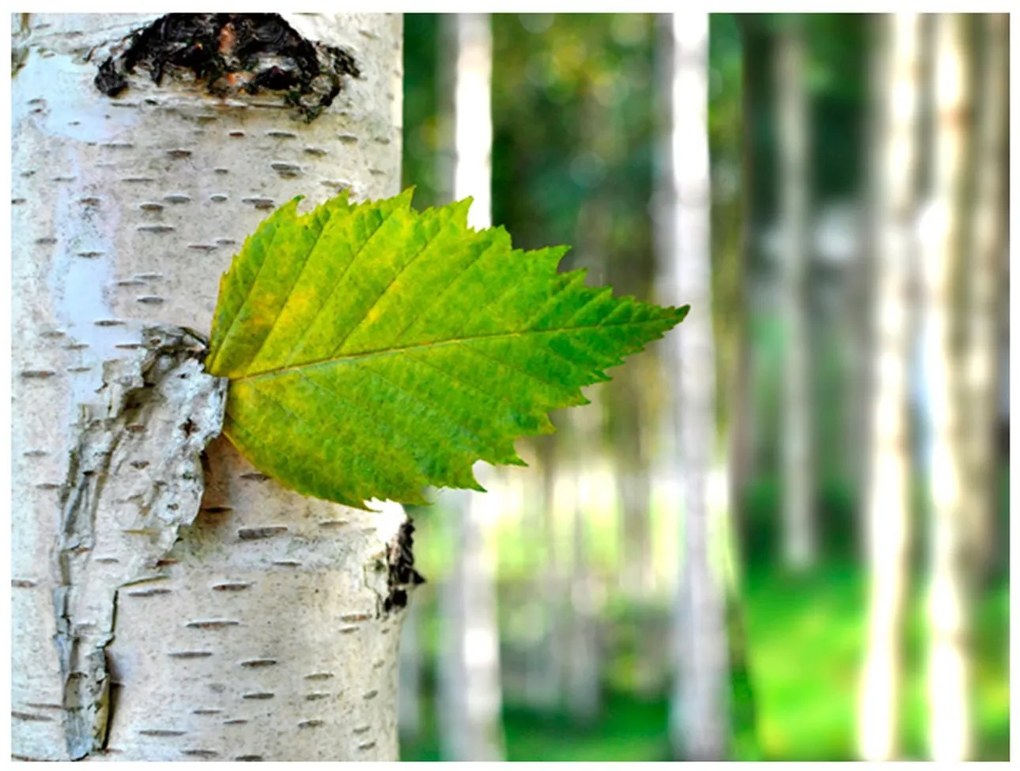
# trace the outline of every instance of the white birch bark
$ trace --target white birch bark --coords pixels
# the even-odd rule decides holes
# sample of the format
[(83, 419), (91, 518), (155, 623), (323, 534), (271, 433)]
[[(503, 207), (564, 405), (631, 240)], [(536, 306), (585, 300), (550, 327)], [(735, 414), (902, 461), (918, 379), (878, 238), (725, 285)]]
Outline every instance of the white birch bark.
[(200, 372), (194, 355), (156, 357), (144, 347), (151, 336), (176, 337), (180, 348), (197, 344), (166, 325), (209, 331), (220, 275), (241, 243), (271, 207), (301, 193), (316, 201), (347, 187), (358, 198), (392, 195), (399, 185), (401, 22), (395, 15), (288, 16), (303, 37), (349, 49), (362, 72), (314, 122), (296, 121), (278, 93), (218, 98), (167, 75), (160, 86), (138, 72), (120, 96), (108, 98), (92, 84), (104, 51), (156, 15), (34, 15), (13, 17), (20, 68), (13, 74), (13, 288), (12, 752), (18, 758), (357, 760), (396, 759), (396, 649), (401, 613), (384, 610), (395, 537), (405, 516), (399, 507), (363, 513), (291, 493), (256, 471), (222, 439), (211, 442), (200, 465), (197, 455), (215, 417), (216, 381)]
[(660, 226), (669, 229), (667, 254), (663, 255), (667, 277), (662, 300), (671, 304), (691, 303), (691, 311), (685, 322), (666, 339), (667, 362), (677, 390), (674, 417), (681, 468), (684, 505), (682, 567), (676, 615), (677, 665), (671, 720), (671, 736), (677, 756), (692, 759), (723, 759), (729, 742), (729, 702), (728, 651), (725, 615), (724, 574), (713, 543), (719, 543), (718, 517), (713, 517), (709, 497), (709, 480), (715, 445), (715, 363), (712, 328), (709, 223), (710, 190), (707, 126), (708, 14), (692, 12), (673, 14), (667, 40), (673, 51), (671, 87), (671, 173), (660, 199), (671, 204), (672, 217)]
[(872, 220), (874, 231), (872, 347), (873, 351), (869, 450), (864, 507), (869, 583), (867, 643), (859, 690), (857, 722), (859, 754), (867, 760), (887, 760), (896, 757), (902, 684), (901, 643), (907, 587), (910, 528), (909, 504), (910, 462), (910, 435), (907, 406), (909, 371), (914, 328), (909, 297), (917, 250), (914, 234), (918, 161), (920, 76), (920, 17), (913, 13), (880, 16), (876, 21), (874, 44), (877, 54), (872, 64), (872, 80), (876, 94), (872, 165)]
[[(494, 542), (491, 535), (500, 503), (498, 495), (461, 492), (444, 494), (454, 512), (455, 549), (453, 575), (443, 586), (444, 652), (440, 659), (440, 738), (445, 760), (497, 760), (503, 758), (499, 641), (496, 606)], [(456, 201), (471, 196), (474, 200), (468, 215), (469, 226), (480, 229), (491, 225), (491, 159), (492, 130), (490, 100), (492, 46), (489, 14), (459, 14), (443, 17), (452, 26), (446, 37), (453, 44), (448, 61), (452, 64), (453, 114), (453, 196)], [(496, 481), (498, 471), (479, 463), (475, 472), (483, 486)]]
[(933, 108), (934, 122), (930, 162), (932, 170), (931, 188), (922, 223), (924, 307), (922, 344), (928, 402), (928, 472), (930, 483), (929, 511), (931, 518), (930, 584), (928, 590), (929, 651), (928, 656), (929, 749), (933, 760), (963, 760), (971, 753), (969, 578), (966, 558), (968, 504), (967, 489), (967, 415), (963, 378), (965, 357), (960, 334), (963, 320), (955, 289), (966, 265), (963, 244), (970, 100), (966, 19), (962, 15), (940, 14), (934, 18)]
[(809, 178), (808, 173), (808, 119), (803, 31), (794, 20), (779, 36), (776, 63), (781, 238), (782, 242), (782, 267), (779, 296), (785, 329), (784, 357), (782, 387), (782, 554), (784, 565), (798, 571), (810, 568), (818, 559), (813, 508), (813, 488), (812, 407), (809, 350), (807, 295), (808, 252), (807, 247)]

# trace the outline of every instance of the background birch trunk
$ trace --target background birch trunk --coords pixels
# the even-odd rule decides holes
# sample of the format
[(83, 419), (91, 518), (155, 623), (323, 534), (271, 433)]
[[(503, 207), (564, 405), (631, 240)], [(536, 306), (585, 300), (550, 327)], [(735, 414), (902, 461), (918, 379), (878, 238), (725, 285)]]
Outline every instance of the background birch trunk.
[(930, 638), (928, 657), (929, 749), (934, 761), (964, 760), (971, 754), (971, 703), (970, 620), (972, 567), (967, 561), (968, 523), (978, 513), (967, 506), (974, 500), (968, 497), (968, 422), (972, 417), (967, 406), (965, 339), (962, 335), (966, 310), (956, 289), (971, 269), (964, 249), (967, 224), (967, 159), (972, 106), (968, 62), (968, 18), (958, 14), (939, 14), (933, 18), (933, 134), (930, 146), (931, 183), (921, 228), (923, 236), (923, 362), (927, 404), (927, 472), (929, 476), (931, 531), (930, 558), (931, 574), (927, 597)]
[(711, 307), (711, 281), (709, 225), (710, 187), (707, 127), (708, 15), (700, 13), (673, 14), (665, 39), (673, 54), (670, 93), (672, 138), (670, 154), (671, 172), (662, 200), (670, 204), (666, 238), (664, 303), (690, 303), (692, 309), (682, 328), (667, 339), (667, 360), (676, 395), (673, 410), (683, 492), (682, 568), (676, 609), (677, 665), (671, 720), (671, 737), (677, 757), (705, 760), (725, 758), (729, 742), (729, 668), (723, 567), (719, 562), (720, 519), (712, 515), (709, 486), (715, 446), (715, 367)]
[[(270, 209), (301, 193), (316, 202), (347, 187), (358, 200), (397, 192), (400, 159), (401, 29), (397, 15), (288, 16), (299, 39), (344, 47), (354, 56), (361, 77), (347, 80), (335, 102), (310, 123), (297, 119), (279, 92), (217, 97), (168, 73), (157, 86), (140, 70), (117, 97), (107, 97), (92, 84), (100, 62), (127, 34), (156, 20), (156, 15), (14, 15), (17, 68), (12, 78), (13, 180), (13, 288), (12, 743), (17, 758), (54, 760), (97, 756), (138, 760), (219, 759), (309, 760), (396, 759), (396, 649), (401, 613), (393, 607), (390, 577), (405, 516), (399, 506), (366, 513), (296, 495), (257, 472), (220, 438), (198, 455), (215, 422), (217, 383), (200, 371), (201, 344), (173, 327), (209, 331), (220, 276), (243, 241)], [(220, 46), (229, 49), (240, 28), (220, 35)], [(177, 348), (153, 348), (156, 337)]]
[(777, 38), (776, 69), (778, 128), (777, 134), (780, 195), (781, 263), (780, 302), (785, 330), (782, 388), (782, 554), (784, 565), (796, 571), (808, 570), (817, 560), (817, 542), (814, 517), (814, 457), (812, 435), (812, 388), (808, 362), (810, 343), (807, 301), (809, 187), (809, 119), (808, 115), (804, 35), (800, 20), (793, 18)]
[[(495, 543), (493, 537), (500, 496), (463, 491), (443, 493), (451, 503), (455, 545), (452, 575), (444, 585), (441, 600), (444, 611), (444, 650), (440, 660), (440, 731), (444, 760), (499, 760), (504, 756), (501, 716), (502, 698), (497, 611)], [(468, 215), (469, 226), (479, 229), (491, 226), (491, 161), (492, 127), (490, 102), (492, 45), (489, 14), (451, 14), (443, 17), (448, 26), (443, 37), (450, 46), (452, 105), (452, 157), (453, 200), (474, 199)], [(498, 484), (501, 472), (483, 463), (475, 468), (476, 477), (486, 488)]]
[(980, 59), (975, 108), (975, 151), (972, 157), (974, 205), (968, 251), (971, 260), (966, 275), (966, 357), (964, 367), (964, 406), (971, 412), (965, 421), (968, 462), (965, 509), (968, 513), (967, 558), (976, 571), (975, 580), (987, 579), (998, 560), (995, 516), (999, 468), (995, 444), (996, 403), (1000, 373), (999, 326), (1008, 287), (1007, 242), (1008, 181), (1003, 159), (1007, 157), (1009, 94), (1009, 17), (1004, 14), (982, 14), (977, 22), (986, 44), (977, 55)]
[(902, 639), (909, 567), (910, 519), (910, 431), (907, 399), (914, 326), (910, 297), (917, 252), (914, 230), (916, 222), (921, 52), (920, 17), (914, 13), (879, 16), (874, 28), (876, 54), (871, 77), (876, 91), (872, 167), (872, 219), (875, 236), (875, 254), (872, 263), (873, 286), (871, 416), (864, 510), (867, 555), (869, 570), (868, 634), (858, 702), (858, 751), (865, 760), (888, 760), (897, 756), (902, 679)]

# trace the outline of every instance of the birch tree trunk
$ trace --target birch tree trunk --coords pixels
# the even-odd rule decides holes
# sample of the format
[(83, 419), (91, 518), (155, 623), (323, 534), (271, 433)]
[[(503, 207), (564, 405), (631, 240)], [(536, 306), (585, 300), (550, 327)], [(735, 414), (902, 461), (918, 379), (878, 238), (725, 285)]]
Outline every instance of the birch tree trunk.
[(887, 760), (896, 757), (902, 677), (901, 649), (909, 563), (910, 431), (907, 406), (909, 373), (914, 327), (909, 296), (917, 251), (915, 238), (917, 173), (919, 160), (920, 18), (917, 14), (882, 15), (875, 21), (872, 79), (875, 92), (872, 169), (872, 221), (874, 230), (872, 348), (870, 447), (864, 503), (869, 581), (868, 634), (858, 702), (858, 746), (861, 757), (868, 760)]
[[(442, 756), (445, 760), (495, 761), (504, 757), (501, 709), (502, 702), (493, 545), (489, 535), (496, 513), (497, 497), (463, 490), (451, 490), (440, 493), (452, 518), (456, 558), (453, 571), (441, 588), (440, 605), (443, 621), (443, 646), (439, 662), (439, 727)], [(486, 487), (492, 480), (491, 470), (478, 463), (475, 469), (476, 478)]]
[[(401, 617), (389, 577), (401, 551), (404, 515), (399, 506), (370, 514), (299, 496), (258, 473), (221, 438), (203, 446), (220, 428), (223, 385), (201, 371), (202, 342), (180, 327), (209, 331), (220, 276), (245, 237), (272, 207), (301, 193), (316, 201), (347, 187), (357, 199), (392, 195), (399, 182), (401, 46), (400, 17), (362, 14), (292, 16), (269, 25), (280, 35), (265, 45), (311, 46), (324, 68), (316, 76), (305, 61), (260, 52), (258, 66), (277, 65), (274, 75), (313, 79), (313, 94), (330, 88), (331, 45), (346, 48), (360, 71), (315, 120), (301, 120), (279, 90), (250, 95), (230, 85), (252, 72), (226, 77), (223, 97), (166, 69), (157, 85), (144, 69), (102, 82), (111, 98), (94, 85), (97, 68), (130, 32), (155, 22), (156, 15), (32, 15), (13, 16), (17, 68), (12, 77), (13, 183), (13, 271), (12, 750), (16, 758), (57, 760), (92, 757), (138, 760), (396, 760), (396, 649)], [(218, 51), (226, 57), (247, 33), (241, 20), (219, 30)], [(180, 18), (155, 24), (143, 49), (184, 31)]]
[(556, 493), (557, 480), (561, 478), (563, 466), (561, 436), (540, 437), (535, 443), (541, 469), (540, 490), (536, 491), (538, 514), (532, 521), (528, 537), (534, 538), (537, 533), (542, 540), (541, 563), (531, 584), (538, 615), (541, 619), (541, 637), (538, 643), (530, 647), (527, 656), (526, 701), (537, 710), (550, 712), (559, 706), (569, 649), (566, 632), (565, 589), (566, 583), (562, 575), (563, 556), (559, 545), (560, 537), (557, 525)]
[(782, 524), (782, 563), (799, 572), (811, 567), (818, 559), (813, 508), (814, 467), (811, 418), (812, 410), (806, 287), (808, 260), (807, 245), (809, 176), (808, 171), (808, 125), (804, 41), (799, 20), (793, 19), (780, 34), (776, 54), (776, 77), (778, 105), (778, 134), (782, 268), (780, 295), (785, 331), (782, 402), (782, 427), (781, 436), (783, 481)]
[(709, 222), (710, 193), (707, 124), (708, 16), (704, 13), (673, 13), (670, 32), (665, 37), (673, 58), (670, 94), (672, 137), (670, 154), (671, 174), (660, 199), (670, 206), (671, 216), (659, 225), (668, 229), (664, 259), (667, 278), (663, 300), (672, 304), (691, 303), (691, 312), (681, 328), (667, 339), (667, 359), (676, 383), (675, 427), (682, 471), (684, 509), (682, 567), (676, 621), (678, 656), (670, 733), (677, 756), (692, 759), (723, 759), (729, 743), (729, 690), (724, 578), (715, 547), (721, 537), (719, 517), (713, 517), (709, 501), (709, 479), (715, 444), (715, 362), (712, 327)]
[(962, 334), (964, 314), (956, 288), (965, 275), (964, 236), (966, 225), (967, 150), (971, 117), (966, 18), (956, 14), (940, 14), (934, 18), (933, 106), (935, 122), (931, 146), (932, 183), (922, 225), (924, 302), (923, 335), (924, 379), (928, 395), (928, 471), (930, 482), (931, 549), (930, 556), (931, 574), (928, 592), (929, 654), (928, 664), (929, 746), (932, 758), (940, 761), (963, 760), (971, 754), (969, 576), (967, 560), (967, 519), (975, 513), (967, 510), (967, 419), (965, 379), (966, 350)]
[(569, 492), (563, 508), (571, 513), (571, 570), (568, 589), (569, 607), (565, 614), (568, 631), (564, 689), (567, 712), (576, 723), (589, 724), (597, 718), (601, 705), (601, 679), (598, 631), (598, 598), (587, 540), (587, 525), (596, 502), (598, 472), (582, 460), (583, 454), (591, 455), (600, 445), (602, 395), (591, 394), (588, 409), (570, 414), (569, 423), (560, 440), (561, 446), (566, 443), (572, 468), (566, 486)]
[(984, 14), (979, 17), (978, 30), (983, 42), (975, 116), (975, 135), (973, 218), (968, 252), (971, 256), (970, 268), (966, 272), (966, 357), (964, 365), (964, 406), (971, 412), (965, 420), (968, 481), (964, 489), (967, 533), (967, 559), (982, 579), (988, 575), (995, 560), (995, 518), (998, 462), (995, 451), (996, 402), (999, 373), (998, 328), (1005, 294), (1000, 287), (1008, 286), (1005, 261), (1008, 253), (1006, 223), (1007, 199), (1008, 125), (1009, 17), (1003, 14)]
[[(447, 495), (456, 511), (453, 579), (445, 584), (443, 596), (444, 652), (441, 657), (440, 732), (445, 760), (499, 760), (504, 756), (501, 716), (502, 701), (495, 577), (495, 546), (491, 533), (498, 512), (499, 496), (466, 492)], [(474, 198), (468, 217), (470, 226), (479, 229), (491, 226), (491, 72), (492, 48), (489, 14), (456, 14), (443, 17), (450, 26), (446, 38), (452, 44), (452, 55), (447, 59), (453, 66), (453, 199)], [(476, 465), (476, 476), (483, 485), (496, 481), (498, 471), (483, 464)]]

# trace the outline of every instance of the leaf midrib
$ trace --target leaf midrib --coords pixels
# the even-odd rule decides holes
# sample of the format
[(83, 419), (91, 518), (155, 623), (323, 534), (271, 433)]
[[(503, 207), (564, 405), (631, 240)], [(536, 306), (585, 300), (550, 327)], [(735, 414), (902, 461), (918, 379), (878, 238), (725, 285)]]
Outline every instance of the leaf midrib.
[(390, 355), (409, 350), (438, 348), (477, 340), (522, 337), (532, 335), (549, 334), (591, 330), (613, 327), (636, 327), (668, 323), (669, 319), (664, 318), (582, 325), (539, 330), (535, 329), (493, 333), (476, 334), (442, 340), (421, 342), (329, 357), (237, 376), (232, 378), (236, 382), (266, 379), (284, 376), (290, 373), (316, 367), (339, 364), (373, 357)]

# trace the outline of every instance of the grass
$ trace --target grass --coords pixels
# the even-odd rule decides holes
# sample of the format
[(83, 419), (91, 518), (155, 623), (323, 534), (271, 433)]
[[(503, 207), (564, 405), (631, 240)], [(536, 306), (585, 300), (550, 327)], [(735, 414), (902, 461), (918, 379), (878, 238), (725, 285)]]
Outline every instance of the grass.
[[(855, 758), (855, 716), (858, 675), (865, 637), (865, 587), (857, 568), (847, 565), (829, 565), (812, 575), (801, 578), (761, 573), (749, 575), (746, 598), (749, 663), (757, 697), (758, 736), (764, 758), (790, 760), (847, 760)], [(1008, 585), (1000, 584), (980, 599), (975, 608), (974, 662), (975, 738), (978, 758), (1008, 760), (1009, 712), (1008, 665), (1006, 656), (1008, 633)], [(901, 712), (901, 745), (907, 758), (920, 759), (926, 757), (925, 624), (923, 592), (914, 592), (907, 615), (904, 697)]]
[[(734, 751), (737, 759), (798, 760), (849, 760), (855, 758), (854, 729), (858, 670), (864, 643), (865, 586), (858, 568), (848, 564), (827, 564), (811, 575), (798, 578), (760, 569), (746, 575), (743, 605), (747, 635), (746, 646), (756, 722), (750, 739), (744, 730)], [(665, 696), (643, 699), (627, 692), (607, 691), (601, 718), (587, 727), (574, 724), (560, 713), (544, 715), (512, 703), (504, 706), (503, 720), (508, 760), (636, 761), (668, 759), (668, 705)], [(979, 759), (1009, 759), (1008, 614), (1008, 584), (1000, 583), (986, 593), (974, 607), (975, 715), (976, 748)], [(918, 591), (912, 599), (908, 616), (905, 695), (902, 713), (902, 744), (906, 757), (917, 759), (925, 757), (924, 600)], [(433, 710), (425, 708), (423, 736), (415, 742), (406, 742), (401, 755), (407, 760), (439, 760)]]

